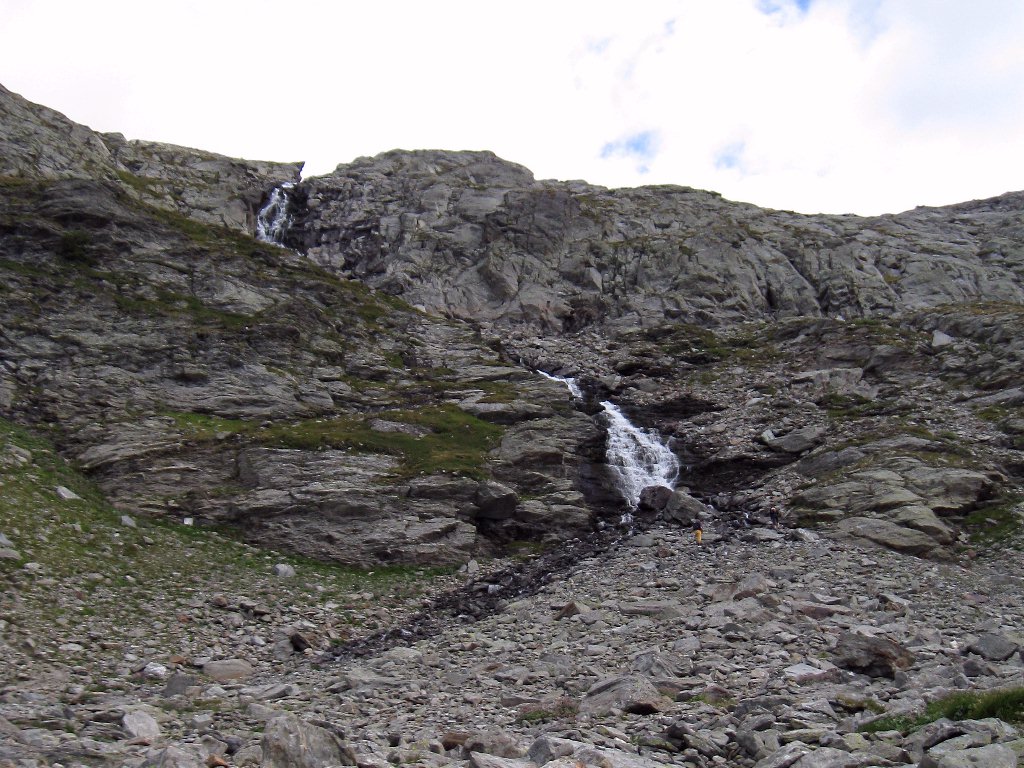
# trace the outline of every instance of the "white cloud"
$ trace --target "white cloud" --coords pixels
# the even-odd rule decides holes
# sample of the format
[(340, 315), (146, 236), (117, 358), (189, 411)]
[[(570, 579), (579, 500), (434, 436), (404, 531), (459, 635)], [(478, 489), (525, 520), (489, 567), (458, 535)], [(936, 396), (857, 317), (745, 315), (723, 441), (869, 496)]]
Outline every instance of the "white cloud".
[(5, 86), (95, 128), (252, 158), (307, 161), (307, 172), (324, 173), (340, 162), (394, 148), (488, 149), (531, 168), (539, 178), (580, 178), (607, 186), (671, 183), (714, 189), (733, 199), (794, 210), (873, 213), (997, 194), (1024, 185), (1024, 7), (1016, 0), (773, 0), (652, 0), (626, 8), (620, 3), (571, 0), (501, 4), (475, 2), (271, 3), (264, 0), (177, 3), (0, 1), (0, 70)]

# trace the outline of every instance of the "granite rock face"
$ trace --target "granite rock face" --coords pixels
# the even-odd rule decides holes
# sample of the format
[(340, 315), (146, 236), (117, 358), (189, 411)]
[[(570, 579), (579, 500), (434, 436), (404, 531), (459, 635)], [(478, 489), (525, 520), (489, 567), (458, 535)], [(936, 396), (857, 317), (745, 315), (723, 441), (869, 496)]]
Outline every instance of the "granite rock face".
[(502, 324), (526, 323), (547, 333), (572, 332), (595, 324), (621, 328), (674, 321), (719, 324), (746, 319), (821, 316), (865, 317), (968, 301), (1023, 301), (1020, 273), (1023, 195), (877, 217), (801, 215), (730, 202), (713, 193), (672, 186), (611, 190), (578, 182), (536, 181), (528, 170), (485, 152), (389, 152), (340, 166), (334, 173), (303, 182), (295, 192), (295, 223), (287, 241), (317, 262), (434, 312)]

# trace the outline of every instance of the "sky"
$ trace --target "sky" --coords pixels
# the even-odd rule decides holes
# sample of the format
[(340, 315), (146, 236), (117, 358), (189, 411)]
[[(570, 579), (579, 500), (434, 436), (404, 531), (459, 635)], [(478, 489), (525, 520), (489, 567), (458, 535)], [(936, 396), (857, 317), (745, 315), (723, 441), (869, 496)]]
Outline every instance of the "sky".
[(675, 184), (717, 191), (727, 198), (783, 210), (871, 215), (976, 199), (1024, 189), (1024, 0), (585, 0), (402, 0), (344, 1), (184, 0), (0, 0), (0, 84), (96, 130), (193, 147), (247, 159), (305, 161), (305, 176), (328, 173), (340, 163), (394, 149), (488, 150), (531, 169), (538, 179), (580, 179), (607, 187)]

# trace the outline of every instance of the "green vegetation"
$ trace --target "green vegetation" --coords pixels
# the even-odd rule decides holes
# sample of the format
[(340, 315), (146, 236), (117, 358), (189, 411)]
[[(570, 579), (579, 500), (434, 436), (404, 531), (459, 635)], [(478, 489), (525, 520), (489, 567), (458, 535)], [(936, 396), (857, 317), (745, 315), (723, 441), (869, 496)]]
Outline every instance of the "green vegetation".
[[(261, 426), (246, 422), (190, 413), (167, 413), (187, 437), (201, 442), (210, 441), (224, 434), (241, 434), (262, 445), (305, 450), (343, 449), (394, 456), (399, 463), (390, 476), (402, 478), (444, 472), (482, 478), (486, 476), (485, 465), (487, 454), (496, 445), (504, 431), (503, 427), (479, 419), (450, 404), (423, 406), (414, 410), (387, 410), (369, 416), (353, 415)], [(423, 435), (399, 431), (377, 431), (370, 425), (375, 419), (422, 427)]]
[(167, 183), (156, 179), (141, 177), (127, 171), (121, 170), (115, 170), (116, 176), (125, 184), (139, 192), (146, 195), (152, 195), (161, 193), (159, 187), (164, 187)]
[(704, 365), (722, 362), (733, 362), (756, 365), (769, 363), (778, 356), (778, 349), (762, 328), (741, 328), (725, 334), (717, 334), (713, 331), (694, 325), (682, 323), (655, 327), (623, 336), (623, 340), (636, 340), (637, 336), (653, 343), (657, 352), (696, 365)]
[(556, 701), (524, 707), (518, 716), (517, 721), (522, 723), (533, 724), (562, 719), (573, 718), (578, 714), (579, 706), (576, 701), (568, 697), (561, 697)]
[(1021, 547), (1024, 543), (1019, 537), (1024, 529), (1024, 498), (1019, 496), (1003, 500), (988, 506), (984, 506), (970, 513), (965, 520), (963, 525), (973, 544), (985, 546), (1002, 545)]
[(1024, 686), (990, 691), (985, 693), (967, 692), (956, 692), (928, 704), (920, 716), (901, 715), (885, 716), (860, 727), (861, 732), (872, 733), (895, 730), (906, 734), (942, 718), (953, 720), (973, 720), (989, 718), (997, 718), (1006, 722), (1019, 724), (1024, 723)]
[(58, 252), (62, 258), (69, 261), (92, 265), (95, 259), (90, 250), (92, 239), (88, 232), (77, 230), (68, 230), (62, 234), (58, 248)]
[(832, 419), (853, 419), (877, 416), (902, 416), (911, 413), (913, 409), (910, 403), (890, 401), (880, 398), (872, 400), (856, 394), (842, 395), (830, 391), (820, 400), (819, 405), (825, 408)]
[(400, 432), (381, 432), (373, 430), (366, 418), (344, 417), (328, 420), (315, 420), (269, 427), (254, 434), (255, 439), (265, 444), (310, 450), (330, 448), (346, 448), (373, 453), (382, 453), (397, 457), (400, 463), (395, 473), (401, 477), (447, 472), (481, 478), (485, 476), (484, 465), (487, 453), (495, 446), (503, 431), (501, 427), (481, 420), (449, 404), (410, 410), (387, 411), (376, 415), (379, 419), (423, 427), (427, 430), (425, 434), (417, 435)]
[[(182, 525), (166, 519), (148, 519), (133, 514), (135, 526), (122, 523), (122, 513), (109, 506), (99, 489), (62, 460), (49, 442), (24, 428), (0, 418), (0, 521), (20, 559), (0, 559), (0, 584), (9, 579), (18, 584), (19, 604), (9, 602), (10, 590), (0, 590), (0, 611), (10, 623), (31, 634), (42, 647), (53, 647), (66, 640), (67, 627), (84, 615), (114, 641), (141, 621), (162, 621), (167, 628), (157, 635), (165, 653), (179, 652), (190, 629), (177, 618), (196, 613), (195, 599), (209, 599), (212, 584), (219, 592), (268, 605), (285, 604), (296, 607), (333, 601), (341, 633), (371, 606), (384, 607), (420, 596), (433, 580), (447, 576), (451, 570), (410, 567), (379, 568), (369, 572), (256, 548), (237, 540), (231, 532)], [(273, 563), (291, 563), (299, 575), (291, 580), (272, 576)], [(56, 490), (62, 485), (80, 498), (63, 498)], [(103, 655), (98, 647), (89, 653)]]
[(229, 330), (238, 330), (256, 321), (256, 317), (214, 309), (207, 306), (198, 297), (176, 293), (158, 288), (156, 298), (146, 298), (113, 294), (113, 301), (125, 313), (135, 316), (160, 316), (190, 315), (195, 323), (202, 326), (214, 326)]

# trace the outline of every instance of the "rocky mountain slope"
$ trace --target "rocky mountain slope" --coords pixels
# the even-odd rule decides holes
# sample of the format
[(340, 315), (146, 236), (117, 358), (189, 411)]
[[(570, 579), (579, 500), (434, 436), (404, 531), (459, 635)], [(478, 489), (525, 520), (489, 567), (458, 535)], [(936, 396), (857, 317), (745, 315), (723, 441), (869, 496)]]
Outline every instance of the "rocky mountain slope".
[(317, 262), (347, 272), (380, 289), (437, 312), (504, 325), (526, 323), (552, 333), (570, 332), (596, 324), (624, 329), (675, 322), (721, 325), (745, 319), (834, 316), (861, 317), (977, 300), (1020, 303), (1024, 297), (1021, 278), (1024, 195), (879, 217), (797, 215), (728, 201), (713, 193), (673, 186), (610, 190), (580, 182), (535, 181), (528, 170), (484, 152), (392, 152), (340, 166), (334, 173), (301, 183), (294, 196), (295, 223), (286, 240)]
[[(0, 569), (4, 578), (0, 758), (28, 764), (415, 764), (534, 765), (959, 765), (964, 751), (986, 749), (979, 764), (1012, 765), (1017, 733), (961, 706), (959, 723), (908, 733), (925, 702), (946, 702), (948, 693), (1020, 686), (1024, 309), (1024, 195), (867, 219), (768, 211), (679, 187), (608, 190), (579, 182), (535, 181), (529, 171), (485, 153), (390, 152), (299, 182), (301, 164), (251, 162), (94, 132), (0, 87), (0, 407), (4, 437)], [(677, 489), (643, 494), (636, 537), (612, 532), (625, 507), (606, 457), (606, 399), (665, 438), (682, 465)], [(284, 181), (292, 186), (283, 248), (253, 239), (258, 211)], [(512, 552), (544, 552), (514, 576), (500, 573)], [(697, 550), (680, 530), (702, 514), (708, 546)], [(536, 371), (576, 376), (583, 399)], [(771, 505), (783, 507), (783, 532), (766, 528)], [(883, 713), (883, 736), (856, 735)], [(435, 565), (465, 568), (459, 577), (429, 575)], [(319, 745), (303, 758), (290, 744)]]

